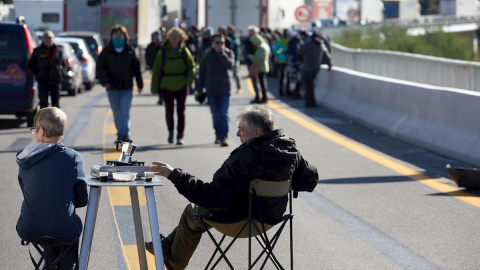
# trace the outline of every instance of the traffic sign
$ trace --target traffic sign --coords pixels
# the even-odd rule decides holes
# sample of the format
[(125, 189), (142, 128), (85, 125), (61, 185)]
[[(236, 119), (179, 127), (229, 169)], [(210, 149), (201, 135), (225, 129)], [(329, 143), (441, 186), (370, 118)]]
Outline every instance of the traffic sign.
[(311, 20), (312, 16), (312, 10), (310, 6), (306, 5), (303, 5), (296, 8), (295, 13), (295, 19), (301, 23), (305, 23)]
[(358, 11), (356, 9), (352, 8), (347, 11), (347, 15), (349, 19), (353, 19), (357, 17), (358, 15)]

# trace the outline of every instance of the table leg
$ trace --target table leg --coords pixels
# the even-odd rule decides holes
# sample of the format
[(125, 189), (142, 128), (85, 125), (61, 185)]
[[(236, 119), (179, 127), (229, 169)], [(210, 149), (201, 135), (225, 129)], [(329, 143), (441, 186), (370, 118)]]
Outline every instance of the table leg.
[(94, 231), (96, 219), (101, 192), (101, 187), (95, 186), (90, 186), (89, 202), (88, 203), (82, 240), (79, 261), (79, 270), (86, 270), (88, 265), (89, 256), (93, 238)]
[(162, 249), (160, 235), (158, 220), (154, 192), (153, 187), (145, 187), (145, 191), (146, 195), (148, 211), (149, 215), (150, 226), (151, 230), (154, 249), (156, 268), (158, 270), (163, 270), (164, 268), (163, 254)]
[(146, 258), (146, 253), (143, 232), (143, 228), (141, 218), (139, 202), (138, 193), (137, 187), (130, 187), (130, 192), (131, 200), (135, 231), (139, 261), (141, 270), (148, 270), (148, 266)]

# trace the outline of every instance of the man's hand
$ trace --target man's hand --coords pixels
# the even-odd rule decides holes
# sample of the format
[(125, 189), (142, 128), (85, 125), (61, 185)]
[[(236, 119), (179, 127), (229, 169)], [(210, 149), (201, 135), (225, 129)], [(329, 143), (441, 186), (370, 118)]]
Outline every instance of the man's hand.
[(138, 94), (142, 94), (141, 93), (143, 89), (144, 88), (137, 88)]
[(104, 85), (105, 89), (109, 90), (110, 88), (110, 83), (107, 83)]
[(156, 162), (152, 162), (152, 166), (150, 168), (151, 171), (154, 172), (155, 175), (159, 175), (168, 178), (169, 174), (173, 171), (173, 169), (169, 164), (158, 161)]

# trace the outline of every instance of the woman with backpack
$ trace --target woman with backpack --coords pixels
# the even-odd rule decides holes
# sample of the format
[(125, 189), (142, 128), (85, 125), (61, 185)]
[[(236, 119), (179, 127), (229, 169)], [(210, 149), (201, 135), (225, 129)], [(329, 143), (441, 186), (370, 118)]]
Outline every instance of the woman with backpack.
[(165, 46), (158, 53), (155, 60), (152, 73), (151, 92), (155, 94), (161, 91), (164, 99), (166, 114), (166, 120), (169, 133), (168, 138), (168, 143), (172, 144), (174, 141), (174, 120), (175, 100), (177, 108), (177, 145), (183, 145), (183, 141), (185, 125), (185, 114), (186, 100), (189, 93), (189, 88), (195, 76), (195, 63), (193, 58), (185, 43), (188, 37), (182, 28), (173, 27), (167, 32)]

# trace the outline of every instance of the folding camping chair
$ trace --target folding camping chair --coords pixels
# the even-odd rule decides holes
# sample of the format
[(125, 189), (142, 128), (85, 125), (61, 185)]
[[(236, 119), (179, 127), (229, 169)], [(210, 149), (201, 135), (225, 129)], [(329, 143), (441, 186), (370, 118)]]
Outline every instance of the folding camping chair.
[[(282, 181), (278, 182), (256, 179), (250, 182), (249, 195), (249, 217), (235, 222), (222, 222), (214, 221), (200, 215), (195, 216), (201, 221), (211, 239), (216, 247), (205, 269), (208, 269), (216, 257), (217, 253), (221, 253), (210, 269), (214, 269), (223, 257), (230, 269), (235, 269), (226, 255), (226, 254), (238, 238), (248, 238), (248, 269), (251, 269), (266, 255), (260, 268), (263, 269), (269, 259), (277, 269), (284, 269), (275, 255), (273, 251), (282, 232), (288, 221), (290, 224), (290, 259), (291, 269), (293, 269), (293, 226), (292, 221), (293, 217), (292, 210), (292, 197), (291, 180)], [(257, 217), (261, 216), (258, 210), (271, 205), (267, 202), (275, 202), (283, 199), (288, 199), (288, 213), (283, 215), (279, 220), (273, 223), (267, 223)], [(263, 250), (252, 263), (252, 237), (256, 237), (255, 238)], [(218, 243), (212, 233), (208, 230), (208, 224), (224, 235)], [(233, 238), (224, 250), (221, 246), (227, 235)], [(278, 230), (271, 238), (267, 235), (267, 231), (278, 225)]]
[[(35, 267), (35, 270), (44, 270), (57, 269), (60, 262), (67, 253), (77, 242), (78, 240), (72, 243), (66, 243), (54, 237), (45, 236), (40, 238), (39, 238), (31, 243), (40, 255), (40, 258), (36, 261), (29, 250), (31, 260)], [(60, 251), (59, 255), (55, 256), (53, 249), (57, 247)], [(23, 241), (22, 239), (21, 244), (28, 247), (29, 242)], [(42, 264), (43, 262), (43, 266), (41, 269)]]

